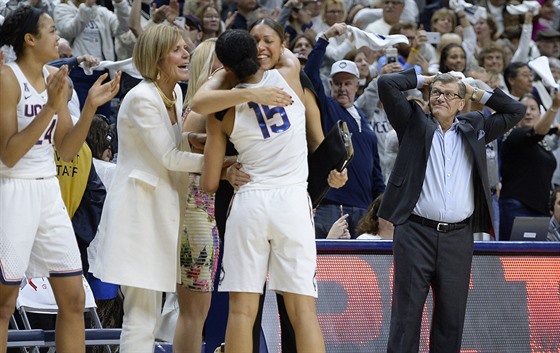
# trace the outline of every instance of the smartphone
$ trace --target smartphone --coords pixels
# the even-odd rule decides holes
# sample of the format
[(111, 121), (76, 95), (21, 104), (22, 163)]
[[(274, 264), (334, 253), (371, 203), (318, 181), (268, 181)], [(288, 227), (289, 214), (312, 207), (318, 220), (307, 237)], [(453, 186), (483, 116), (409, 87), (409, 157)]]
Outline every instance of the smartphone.
[(387, 64), (394, 63), (396, 63), (398, 60), (398, 53), (396, 48), (388, 48), (385, 50), (385, 54), (387, 59)]
[(185, 23), (186, 23), (185, 17), (176, 17), (175, 21), (174, 22), (179, 28), (183, 29), (185, 27)]
[(426, 32), (427, 39), (428, 43), (433, 44), (439, 44), (439, 43), (441, 39), (441, 34), (438, 32)]
[(343, 215), (344, 217), (344, 213), (343, 206), (341, 205), (339, 205), (340, 213), (341, 218)]

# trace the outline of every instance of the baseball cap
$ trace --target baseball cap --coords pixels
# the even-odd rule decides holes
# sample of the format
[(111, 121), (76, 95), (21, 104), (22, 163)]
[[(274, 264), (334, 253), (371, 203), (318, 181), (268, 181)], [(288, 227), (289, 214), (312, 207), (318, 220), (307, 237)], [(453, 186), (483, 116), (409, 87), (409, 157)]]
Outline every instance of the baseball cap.
[(537, 35), (537, 40), (543, 40), (556, 38), (560, 38), (560, 32), (553, 29), (549, 29), (547, 30), (543, 30), (538, 32)]
[(185, 16), (185, 23), (191, 28), (195, 28), (200, 32), (202, 32), (202, 26), (201, 22), (199, 18), (193, 15), (188, 14), (186, 15)]
[(356, 65), (353, 61), (345, 60), (341, 60), (336, 62), (332, 65), (330, 77), (332, 78), (335, 74), (346, 72), (344, 73), (349, 73), (353, 75), (359, 79), (359, 71)]

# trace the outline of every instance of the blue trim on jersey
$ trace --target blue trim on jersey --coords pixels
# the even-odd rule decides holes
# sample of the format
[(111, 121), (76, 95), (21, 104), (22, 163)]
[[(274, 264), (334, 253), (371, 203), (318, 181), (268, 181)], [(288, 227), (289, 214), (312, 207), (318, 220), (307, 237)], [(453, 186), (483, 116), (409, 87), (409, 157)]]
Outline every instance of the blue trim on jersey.
[(58, 278), (61, 277), (65, 277), (80, 276), (83, 274), (83, 270), (79, 269), (81, 270), (76, 270), (65, 272), (49, 272), (49, 277), (54, 277)]
[(4, 285), (17, 286), (21, 285), (21, 283), (23, 279), (23, 277), (18, 280), (6, 280), (3, 275), (3, 271), (0, 270), (0, 283)]

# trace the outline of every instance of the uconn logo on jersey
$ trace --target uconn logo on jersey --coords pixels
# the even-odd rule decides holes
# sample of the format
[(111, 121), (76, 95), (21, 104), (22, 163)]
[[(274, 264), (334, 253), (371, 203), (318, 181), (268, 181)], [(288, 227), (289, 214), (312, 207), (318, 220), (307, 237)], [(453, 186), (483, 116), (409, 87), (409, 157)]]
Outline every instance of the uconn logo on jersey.
[(24, 107), (24, 116), (29, 118), (33, 118), (38, 115), (40, 111), (41, 111), (45, 104), (25, 104)]
[[(25, 103), (23, 112), (25, 117), (30, 118), (32, 118), (39, 114), (40, 110), (41, 111), (45, 104), (41, 104), (37, 103), (33, 104)], [(28, 85), (27, 82), (23, 83), (24, 89), (23, 88), (24, 100), (26, 101), (32, 97), (32, 94), (28, 86)]]
[[(52, 120), (49, 126), (44, 133), (34, 145), (41, 145), (45, 144), (52, 145), (53, 143), (53, 135), (57, 120), (57, 115), (55, 115)], [(45, 104), (24, 104), (24, 116), (28, 118), (33, 118), (38, 115), (40, 111), (41, 111)]]

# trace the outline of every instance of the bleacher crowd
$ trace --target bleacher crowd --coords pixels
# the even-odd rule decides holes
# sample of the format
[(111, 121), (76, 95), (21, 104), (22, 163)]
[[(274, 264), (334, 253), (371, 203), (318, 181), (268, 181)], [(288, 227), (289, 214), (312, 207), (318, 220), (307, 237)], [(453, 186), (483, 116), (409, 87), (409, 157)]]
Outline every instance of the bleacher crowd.
[[(227, 29), (251, 30), (254, 23), (268, 17), (280, 24), (279, 45), (292, 50), (302, 67), (302, 84), (320, 114), (322, 132), (326, 135), (338, 119), (348, 123), (355, 153), (344, 185), (331, 177), (331, 188), (314, 214), (316, 238), (392, 240), (392, 225), (376, 215), (400, 145), (379, 98), (378, 81), (380, 76), (413, 68), (418, 75), (430, 76), (447, 72), (478, 90), (490, 92), (497, 87), (527, 107), (524, 118), (506, 134), (486, 145), (488, 180), (493, 202), (493, 230), (475, 235), (478, 240), (509, 241), (515, 216), (550, 217), (548, 241), (560, 241), (560, 50), (560, 0), (327, 0), (113, 0), (0, 0), (0, 23), (27, 6), (45, 12), (52, 18), (58, 40), (59, 57), (48, 64), (68, 70), (68, 93), (66, 99), (71, 117), (77, 123), (99, 78), (120, 80), (120, 92), (96, 108), (85, 142), (75, 159), (63, 163), (58, 152), (54, 155), (62, 193), (78, 242), (84, 274), (89, 268), (88, 256), (95, 263), (96, 252), (104, 249), (95, 236), (100, 223), (107, 234), (118, 227), (110, 222), (136, 222), (134, 217), (111, 220), (102, 214), (105, 201), (115, 192), (111, 182), (120, 180), (115, 166), (129, 156), (118, 153), (131, 141), (123, 133), (134, 133), (134, 126), (118, 121), (120, 107), (127, 94), (143, 80), (148, 69), (139, 67), (133, 54), (143, 53), (135, 45), (144, 33), (162, 24), (176, 28), (184, 41), (186, 53), (179, 60), (188, 73), (176, 77), (182, 92), (175, 92), (174, 86), (154, 85), (165, 104), (173, 126), (179, 126), (175, 156), (164, 154), (170, 170), (185, 172), (175, 191), (185, 194), (173, 199), (181, 208), (181, 217), (164, 226), (177, 228), (179, 249), (170, 248), (169, 253), (179, 252), (181, 268), (177, 273), (184, 284), (177, 289), (182, 310), (177, 322), (182, 332), (192, 332), (192, 336), (175, 336), (176, 344), (186, 350), (189, 344), (200, 347), (203, 323), (208, 312), (228, 204), (232, 193), (251, 178), (236, 161), (235, 152), (228, 150), (224, 166), (229, 167), (219, 190), (229, 189), (230, 196), (204, 194), (199, 174), (201, 157), (175, 169), (172, 162), (185, 158), (182, 151), (203, 154), (206, 135), (206, 115), (219, 111), (216, 105), (234, 106), (246, 101), (226, 92), (229, 82), (207, 88), (206, 79), (220, 77), (223, 67), (214, 53), (216, 39)], [(282, 52), (274, 48), (274, 33), (257, 38), (259, 64), (267, 70), (282, 62)], [(424, 89), (406, 90), (407, 99), (417, 102), (429, 116), (430, 93)], [(257, 103), (288, 99), (275, 90), (250, 91)], [(457, 97), (466, 101), (462, 113), (481, 111), (488, 118), (494, 111), (469, 97)], [(222, 89), (224, 101), (209, 104), (194, 93)], [(3, 72), (18, 56), (11, 45), (2, 46)], [(159, 181), (131, 170), (128, 176), (155, 188)], [(310, 153), (319, 140), (307, 134)], [(161, 339), (173, 340), (173, 332), (158, 332)], [(138, 296), (137, 301), (149, 300), (128, 288), (129, 297)], [(153, 72), (152, 80), (159, 82), (160, 72)], [(172, 110), (180, 106), (181, 115), (175, 117)], [(162, 148), (166, 141), (151, 141)], [(445, 100), (456, 99), (444, 91)], [(111, 211), (121, 207), (111, 201)], [(2, 37), (0, 44), (10, 44)], [(120, 192), (125, 187), (117, 183)]]

